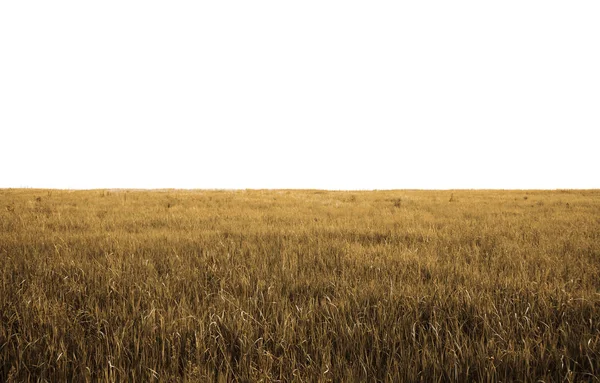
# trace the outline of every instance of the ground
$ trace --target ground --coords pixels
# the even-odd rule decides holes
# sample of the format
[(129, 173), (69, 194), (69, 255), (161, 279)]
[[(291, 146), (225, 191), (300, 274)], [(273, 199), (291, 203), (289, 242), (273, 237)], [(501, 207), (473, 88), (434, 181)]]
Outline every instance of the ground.
[(483, 381), (598, 381), (600, 372), (600, 191), (411, 191), (240, 190), (236, 191), (170, 190), (110, 190), (72, 191), (25, 189), (0, 189), (0, 381), (206, 381)]

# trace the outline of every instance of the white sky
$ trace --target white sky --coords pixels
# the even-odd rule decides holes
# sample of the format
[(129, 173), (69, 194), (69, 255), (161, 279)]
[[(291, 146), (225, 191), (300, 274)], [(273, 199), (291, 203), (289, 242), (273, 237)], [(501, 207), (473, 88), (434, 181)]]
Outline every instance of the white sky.
[(32, 1), (8, 0), (0, 2), (0, 187), (105, 188), (314, 188), (337, 189), (437, 188), (600, 188), (598, 145), (600, 127), (600, 2), (594, 1), (432, 1), (303, 0), (299, 1), (126, 1)]

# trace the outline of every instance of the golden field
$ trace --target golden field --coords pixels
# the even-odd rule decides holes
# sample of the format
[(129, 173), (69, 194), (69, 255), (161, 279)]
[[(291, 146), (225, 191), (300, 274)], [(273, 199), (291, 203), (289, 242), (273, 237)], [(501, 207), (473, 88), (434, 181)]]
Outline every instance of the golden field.
[(242, 190), (238, 191), (120, 190), (69, 191), (25, 189), (0, 189), (0, 381), (140, 381), (262, 381), (267, 382), (426, 381), (600, 381), (600, 191), (394, 191)]

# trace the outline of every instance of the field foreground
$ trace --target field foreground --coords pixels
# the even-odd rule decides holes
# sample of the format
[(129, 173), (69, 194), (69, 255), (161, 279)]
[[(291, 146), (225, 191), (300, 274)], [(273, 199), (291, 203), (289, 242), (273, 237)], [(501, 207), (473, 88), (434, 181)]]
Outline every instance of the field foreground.
[(0, 190), (0, 381), (337, 381), (600, 381), (600, 191), (385, 191), (363, 192), (284, 191), (133, 191), (116, 190), (70, 191), (27, 190)]

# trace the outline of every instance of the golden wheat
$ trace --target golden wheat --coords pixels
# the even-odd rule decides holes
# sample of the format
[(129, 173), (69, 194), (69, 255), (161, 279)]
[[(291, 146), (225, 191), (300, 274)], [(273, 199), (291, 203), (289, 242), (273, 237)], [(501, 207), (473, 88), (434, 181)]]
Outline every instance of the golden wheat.
[(315, 190), (161, 191), (93, 190), (94, 191), (0, 190), (0, 270), (0, 381), (398, 381), (600, 381), (600, 191), (407, 191), (329, 192)]

